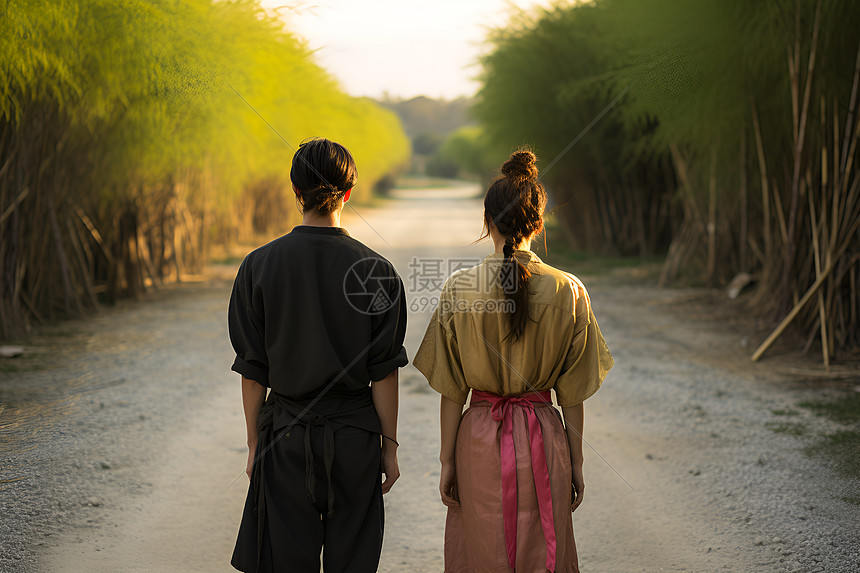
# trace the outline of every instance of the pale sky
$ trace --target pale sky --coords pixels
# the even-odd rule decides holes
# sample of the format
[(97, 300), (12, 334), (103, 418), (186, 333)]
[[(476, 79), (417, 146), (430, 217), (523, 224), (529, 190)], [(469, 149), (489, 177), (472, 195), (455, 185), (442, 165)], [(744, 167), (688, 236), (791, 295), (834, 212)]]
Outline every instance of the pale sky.
[(487, 29), (505, 24), (509, 11), (548, 5), (548, 0), (307, 0), (296, 3), (290, 0), (263, 0), (262, 4), (268, 8), (287, 5), (292, 7), (279, 11), (289, 24), (290, 29), (307, 40), (316, 53), (317, 62), (337, 78), (346, 92), (358, 96), (381, 97), (385, 91), (393, 97), (409, 98), (418, 95), (449, 98), (473, 95), (478, 87), (475, 77), (479, 72), (476, 62), (482, 51)]

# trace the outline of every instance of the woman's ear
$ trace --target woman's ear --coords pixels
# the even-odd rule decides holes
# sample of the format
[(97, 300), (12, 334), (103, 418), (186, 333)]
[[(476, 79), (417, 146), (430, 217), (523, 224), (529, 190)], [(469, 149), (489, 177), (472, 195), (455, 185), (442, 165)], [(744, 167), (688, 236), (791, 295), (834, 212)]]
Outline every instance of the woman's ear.
[(297, 198), (301, 198), (301, 191), (297, 189), (295, 185), (293, 183), (292, 188), (292, 189), (295, 194)]
[(352, 190), (351, 188), (347, 190), (344, 195), (343, 200), (344, 203), (348, 201), (350, 197), (351, 191)]

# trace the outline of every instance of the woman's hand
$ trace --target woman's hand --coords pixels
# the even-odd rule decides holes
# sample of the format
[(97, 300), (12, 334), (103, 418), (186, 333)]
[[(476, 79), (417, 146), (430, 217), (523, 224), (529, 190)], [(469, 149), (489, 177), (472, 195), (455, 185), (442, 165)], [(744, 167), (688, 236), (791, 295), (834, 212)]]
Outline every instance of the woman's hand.
[(576, 510), (582, 502), (585, 486), (585, 484), (581, 465), (573, 467), (572, 478), (572, 484), (573, 494), (571, 508), (572, 512)]
[(562, 408), (564, 417), (572, 467), (572, 496), (571, 511), (575, 511), (582, 502), (585, 486), (582, 469), (583, 464), (582, 437), (584, 422), (584, 408), (582, 403), (574, 406)]
[(455, 467), (454, 462), (442, 462), (439, 490), (442, 502), (446, 507), (458, 507), (460, 504), (458, 498)]
[(440, 410), (441, 443), (440, 460), (442, 466), (441, 470), (439, 490), (443, 504), (448, 507), (459, 506), (459, 497), (457, 491), (455, 463), (456, 440), (463, 409), (463, 405), (443, 395), (441, 399)]
[(400, 475), (397, 453), (397, 445), (387, 440), (384, 440), (389, 443), (383, 446), (382, 457), (382, 471), (385, 476), (385, 479), (382, 484), (382, 493), (387, 494)]

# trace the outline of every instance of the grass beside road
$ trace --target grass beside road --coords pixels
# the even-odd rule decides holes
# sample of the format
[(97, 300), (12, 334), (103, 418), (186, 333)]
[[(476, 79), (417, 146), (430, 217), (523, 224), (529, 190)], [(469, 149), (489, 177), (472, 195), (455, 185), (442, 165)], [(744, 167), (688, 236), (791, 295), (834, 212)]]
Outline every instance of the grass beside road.
[(602, 255), (575, 250), (570, 247), (557, 221), (551, 214), (545, 218), (546, 253), (544, 249), (544, 236), (537, 236), (532, 243), (532, 250), (549, 264), (582, 277), (602, 276), (619, 273), (627, 277), (647, 280), (658, 279), (664, 256), (652, 256), (648, 257), (630, 256), (626, 257)]
[[(830, 461), (835, 469), (848, 477), (855, 477), (860, 476), (860, 394), (855, 394), (836, 401), (820, 402), (804, 402), (797, 405), (813, 412), (817, 415), (826, 417), (840, 425), (840, 429), (834, 432), (818, 436), (813, 443), (806, 448), (807, 453), (813, 457), (822, 457)], [(846, 498), (845, 501), (860, 505), (860, 495), (852, 498)]]

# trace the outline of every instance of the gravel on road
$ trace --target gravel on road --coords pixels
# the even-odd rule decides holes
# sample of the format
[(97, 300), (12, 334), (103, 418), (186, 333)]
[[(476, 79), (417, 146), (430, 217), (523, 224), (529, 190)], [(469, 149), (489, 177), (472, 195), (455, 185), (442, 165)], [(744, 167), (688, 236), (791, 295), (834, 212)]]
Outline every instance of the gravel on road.
[[(207, 282), (160, 288), (141, 302), (125, 302), (90, 318), (47, 327), (25, 347), (25, 356), (0, 363), (0, 572), (231, 571), (229, 560), (247, 486), (243, 470), (246, 454), (238, 377), (229, 371), (232, 354), (226, 333), (225, 314), (234, 267), (220, 267)], [(843, 398), (846, 385), (801, 384), (769, 367), (780, 360), (778, 355), (753, 366), (742, 334), (717, 321), (702, 319), (687, 311), (703, 291), (659, 289), (630, 269), (584, 278), (617, 364), (602, 388), (586, 405), (586, 499), (574, 517), (582, 570), (595, 572), (732, 571), (853, 573), (860, 570), (860, 478), (845, 475), (824, 457), (807, 455), (819, 437), (843, 427), (796, 404)], [(386, 498), (386, 537), (380, 572), (441, 571), (445, 511), (438, 498), (438, 397), (410, 365), (401, 373), (400, 458), (402, 478)], [(481, 257), (489, 252), (487, 244), (469, 245), (480, 231), (480, 202), (456, 197), (416, 200), (407, 193), (381, 206), (360, 210), (365, 223), (353, 217), (345, 223), (352, 234), (391, 258), (407, 283), (417, 257)], [(433, 309), (420, 304), (411, 311), (406, 345), (412, 357)]]

